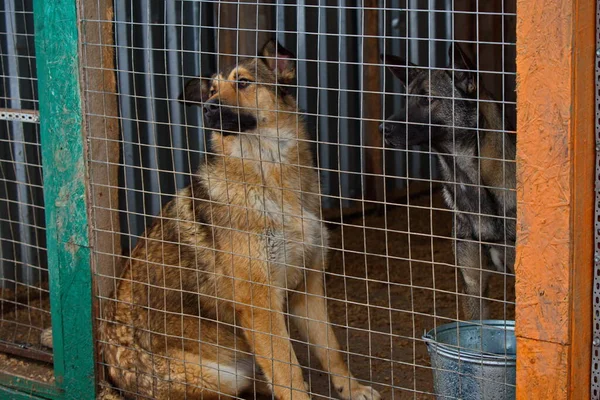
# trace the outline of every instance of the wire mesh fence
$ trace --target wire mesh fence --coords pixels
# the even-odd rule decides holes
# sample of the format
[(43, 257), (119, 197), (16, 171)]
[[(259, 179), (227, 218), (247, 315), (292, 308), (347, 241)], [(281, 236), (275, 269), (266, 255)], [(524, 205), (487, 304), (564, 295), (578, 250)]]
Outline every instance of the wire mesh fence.
[[(431, 361), (424, 333), (444, 324), (470, 320), (504, 339), (499, 349), (488, 348), (482, 335), (468, 345), (460, 334), (446, 347), (459, 354), (457, 364), (485, 365), (484, 359), (469, 359), (470, 350), (502, 359), (514, 355), (504, 325), (488, 320), (514, 320), (515, 162), (515, 4), (514, 0), (314, 2), (143, 1), (115, 3), (114, 16), (105, 0), (82, 3), (83, 84), (89, 133), (94, 262), (97, 282), (99, 365), (105, 385), (126, 395), (153, 398), (243, 397), (250, 396), (353, 398), (433, 398), (440, 374), (449, 370)], [(457, 381), (492, 381), (482, 370), (460, 374)], [(500, 392), (515, 390), (507, 366), (501, 374)]]
[(16, 0), (9, 0), (0, 6), (0, 215), (0, 351), (45, 361), (52, 360), (51, 352), (40, 345), (40, 332), (50, 326), (50, 318), (48, 294), (45, 224), (42, 172), (39, 132), (36, 67), (34, 46), (33, 13), (31, 2)]

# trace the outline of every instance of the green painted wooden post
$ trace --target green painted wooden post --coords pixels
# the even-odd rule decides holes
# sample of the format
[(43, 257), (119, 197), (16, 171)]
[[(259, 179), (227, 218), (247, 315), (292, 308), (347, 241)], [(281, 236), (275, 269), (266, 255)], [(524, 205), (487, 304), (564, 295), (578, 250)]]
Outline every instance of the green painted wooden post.
[(86, 181), (85, 144), (79, 68), (78, 18), (76, 0), (34, 0), (35, 37), (44, 186), (48, 264), (49, 270), (51, 313), (53, 332), (55, 385), (46, 384), (0, 373), (0, 398), (20, 399), (35, 398), (58, 399), (95, 399), (96, 391), (92, 307), (92, 278), (89, 239), (89, 223)]
[(53, 332), (55, 385), (46, 384), (0, 373), (0, 398), (95, 399), (96, 391), (92, 305), (92, 282), (88, 205), (86, 185), (87, 181), (83, 116), (80, 84), (78, 19), (76, 0), (34, 0), (35, 37), (44, 189), (51, 311)]
[[(0, 375), (0, 399), (8, 398), (12, 400), (13, 399), (30, 398), (34, 397), (38, 398), (55, 399), (61, 399), (65, 393), (55, 385), (51, 384), (43, 383), (26, 379), (17, 376), (13, 376), (2, 372)], [(16, 396), (17, 392), (20, 396)]]
[(84, 127), (80, 85), (78, 17), (76, 0), (34, 0), (34, 16), (43, 167), (48, 263), (49, 271), (51, 309), (54, 344), (54, 368), (57, 386), (65, 399), (95, 399), (95, 374), (92, 305), (92, 275), (90, 261), (88, 203), (87, 199)]

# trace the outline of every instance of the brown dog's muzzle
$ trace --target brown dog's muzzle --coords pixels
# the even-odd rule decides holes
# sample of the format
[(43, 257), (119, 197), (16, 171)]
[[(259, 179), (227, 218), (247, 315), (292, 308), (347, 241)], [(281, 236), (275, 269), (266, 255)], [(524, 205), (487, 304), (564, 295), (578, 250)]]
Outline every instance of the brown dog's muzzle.
[(257, 128), (257, 122), (254, 116), (236, 108), (221, 104), (218, 98), (213, 99), (204, 103), (203, 110), (204, 121), (205, 127), (212, 130), (219, 131), (225, 136), (253, 130)]

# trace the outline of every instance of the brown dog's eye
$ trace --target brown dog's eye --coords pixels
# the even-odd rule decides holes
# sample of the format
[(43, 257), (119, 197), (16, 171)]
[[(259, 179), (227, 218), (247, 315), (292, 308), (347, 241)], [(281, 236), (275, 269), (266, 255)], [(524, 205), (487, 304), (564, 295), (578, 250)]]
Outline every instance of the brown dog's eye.
[(238, 89), (243, 89), (249, 86), (251, 82), (251, 81), (245, 78), (240, 78), (238, 81)]

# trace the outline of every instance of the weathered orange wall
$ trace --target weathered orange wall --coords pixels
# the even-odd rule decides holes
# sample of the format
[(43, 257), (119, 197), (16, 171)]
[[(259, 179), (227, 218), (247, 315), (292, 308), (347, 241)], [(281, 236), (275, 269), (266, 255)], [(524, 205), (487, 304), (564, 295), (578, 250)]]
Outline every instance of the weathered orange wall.
[(518, 354), (517, 371), (517, 399), (587, 399), (590, 395), (593, 253), (594, 124), (595, 0), (517, 0), (517, 35), (518, 191), (518, 229), (516, 275), (516, 321)]

